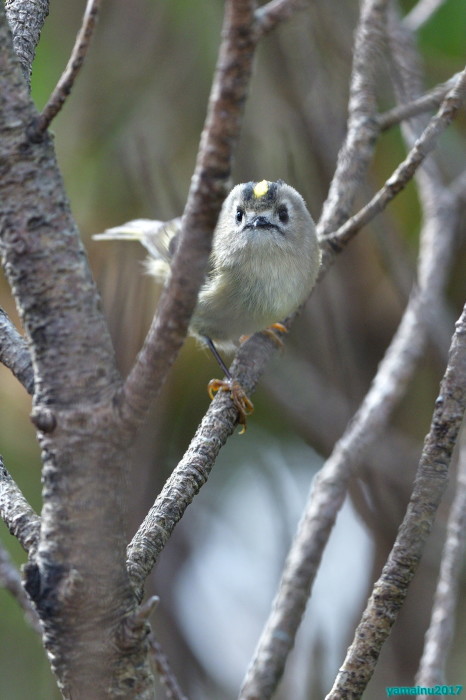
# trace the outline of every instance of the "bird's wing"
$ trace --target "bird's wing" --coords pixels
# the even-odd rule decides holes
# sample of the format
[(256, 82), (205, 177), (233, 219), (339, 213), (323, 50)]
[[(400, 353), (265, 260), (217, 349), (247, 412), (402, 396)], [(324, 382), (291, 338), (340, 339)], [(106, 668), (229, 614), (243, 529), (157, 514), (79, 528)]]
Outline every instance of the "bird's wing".
[(121, 225), (107, 229), (102, 233), (93, 235), (93, 240), (137, 240), (146, 248), (152, 258), (157, 259), (161, 259), (168, 263), (170, 263), (176, 251), (181, 225), (181, 218), (179, 217), (166, 222), (154, 220), (142, 219), (132, 220)]
[[(94, 240), (135, 240), (140, 242), (150, 254), (146, 264), (148, 272), (160, 280), (164, 280), (168, 276), (171, 262), (177, 250), (181, 232), (181, 216), (165, 222), (156, 220), (140, 219), (130, 221), (118, 226), (107, 229), (102, 233), (92, 235)], [(210, 256), (206, 273), (208, 279), (213, 275), (212, 256)]]

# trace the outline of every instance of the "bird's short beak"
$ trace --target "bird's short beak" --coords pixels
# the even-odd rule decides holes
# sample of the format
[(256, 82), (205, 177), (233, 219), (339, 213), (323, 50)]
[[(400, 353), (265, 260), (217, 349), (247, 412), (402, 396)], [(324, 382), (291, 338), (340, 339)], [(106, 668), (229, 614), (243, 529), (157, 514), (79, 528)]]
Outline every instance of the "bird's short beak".
[(271, 223), (269, 219), (265, 216), (260, 215), (256, 216), (249, 222), (249, 226), (253, 228), (269, 228), (271, 227)]

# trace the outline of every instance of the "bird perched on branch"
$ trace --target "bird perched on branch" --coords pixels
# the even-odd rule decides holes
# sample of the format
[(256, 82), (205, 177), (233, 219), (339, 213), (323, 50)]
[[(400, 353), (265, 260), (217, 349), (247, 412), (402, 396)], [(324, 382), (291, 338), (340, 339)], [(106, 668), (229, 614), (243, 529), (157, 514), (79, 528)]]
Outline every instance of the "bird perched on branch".
[[(314, 223), (300, 194), (282, 180), (271, 182), (264, 180), (236, 185), (225, 199), (214, 234), (207, 275), (199, 293), (198, 299), (188, 331), (209, 347), (226, 376), (225, 380), (211, 380), (208, 387), (211, 398), (217, 390), (229, 390), (239, 413), (239, 421), (245, 429), (247, 415), (253, 411), (253, 405), (238, 382), (234, 380), (217, 349), (231, 350), (240, 338), (258, 331), (274, 329), (287, 330), (279, 322), (296, 310), (307, 298), (315, 283), (320, 265), (320, 252)], [(139, 240), (149, 252), (148, 270), (161, 280), (169, 276), (171, 262), (176, 252), (182, 220), (178, 218), (167, 223), (142, 219), (132, 221), (94, 236), (98, 240), (121, 239)]]

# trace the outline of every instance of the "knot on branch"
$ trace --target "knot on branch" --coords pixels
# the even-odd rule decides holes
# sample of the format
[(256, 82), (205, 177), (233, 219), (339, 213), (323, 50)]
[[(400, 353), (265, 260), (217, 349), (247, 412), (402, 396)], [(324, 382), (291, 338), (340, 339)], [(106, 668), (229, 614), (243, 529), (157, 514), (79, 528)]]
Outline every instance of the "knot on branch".
[(39, 567), (36, 563), (29, 562), (23, 565), (22, 569), (23, 577), (24, 587), (30, 598), (36, 603), (39, 601), (41, 588), (41, 579)]
[(39, 144), (51, 137), (47, 130), (48, 123), (45, 124), (43, 114), (34, 117), (28, 125), (26, 129), (26, 135), (29, 142), (33, 144)]
[(56, 417), (54, 412), (48, 408), (43, 406), (37, 406), (33, 408), (30, 419), (37, 429), (44, 433), (50, 433), (55, 430), (57, 423)]

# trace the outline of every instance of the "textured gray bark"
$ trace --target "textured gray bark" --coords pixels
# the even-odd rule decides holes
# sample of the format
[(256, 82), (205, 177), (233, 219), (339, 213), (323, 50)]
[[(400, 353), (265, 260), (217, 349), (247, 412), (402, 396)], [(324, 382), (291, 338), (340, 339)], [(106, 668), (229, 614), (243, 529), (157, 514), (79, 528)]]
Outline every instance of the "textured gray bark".
[(123, 471), (127, 454), (111, 399), (120, 385), (110, 338), (99, 307), (99, 299), (70, 209), (49, 136), (33, 142), (30, 127), (37, 116), (12, 45), (4, 10), (0, 11), (1, 212), (0, 217), (3, 262), (31, 347), (35, 378), (33, 421), (36, 425), (43, 458), (43, 506), (38, 546), (25, 568), (26, 587), (44, 625), (44, 642), (64, 697), (105, 698), (110, 690), (132, 698), (153, 686), (146, 661), (145, 626), (141, 623), (131, 626), (131, 613), (137, 608), (125, 567), (124, 513), (121, 494), (124, 488)]
[(19, 57), (23, 74), (28, 84), (30, 80), (32, 64), (42, 28), (49, 11), (49, 0), (5, 0), (5, 10), (13, 35), (13, 43), (16, 55)]

